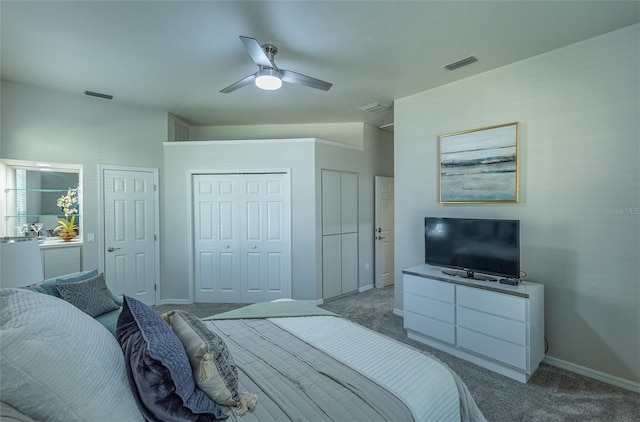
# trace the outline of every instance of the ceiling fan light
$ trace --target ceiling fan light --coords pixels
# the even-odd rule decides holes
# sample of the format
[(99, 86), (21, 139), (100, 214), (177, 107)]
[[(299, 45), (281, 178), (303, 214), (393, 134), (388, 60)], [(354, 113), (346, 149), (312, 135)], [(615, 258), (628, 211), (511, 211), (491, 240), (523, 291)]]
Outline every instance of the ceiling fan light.
[(277, 71), (270, 69), (264, 69), (259, 71), (255, 79), (255, 85), (259, 88), (266, 90), (275, 90), (279, 89), (282, 85), (282, 81)]

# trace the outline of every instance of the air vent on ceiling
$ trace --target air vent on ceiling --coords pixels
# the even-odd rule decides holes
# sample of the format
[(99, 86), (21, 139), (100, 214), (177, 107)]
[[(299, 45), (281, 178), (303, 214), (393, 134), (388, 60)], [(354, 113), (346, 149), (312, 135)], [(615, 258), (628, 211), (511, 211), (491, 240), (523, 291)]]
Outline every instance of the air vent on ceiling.
[(478, 57), (474, 55), (467, 57), (449, 64), (442, 66), (442, 69), (449, 71), (457, 70), (458, 69), (479, 61)]
[(106, 94), (90, 91), (84, 91), (85, 95), (100, 98), (111, 100), (113, 99), (113, 95)]
[(360, 110), (366, 112), (372, 112), (370, 113), (376, 112), (385, 111), (389, 109), (389, 106), (376, 102), (360, 107), (357, 108)]

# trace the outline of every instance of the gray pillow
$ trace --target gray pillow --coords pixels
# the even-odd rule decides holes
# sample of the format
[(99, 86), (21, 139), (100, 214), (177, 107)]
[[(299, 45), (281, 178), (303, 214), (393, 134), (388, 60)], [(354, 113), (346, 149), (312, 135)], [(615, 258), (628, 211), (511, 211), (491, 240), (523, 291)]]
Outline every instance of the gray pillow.
[(122, 351), (116, 339), (97, 321), (63, 300), (52, 296), (19, 289), (0, 289), (0, 372), (2, 379), (0, 383), (0, 399), (36, 421), (144, 421), (137, 407), (129, 386)]
[(60, 294), (56, 286), (63, 283), (76, 282), (84, 280), (98, 276), (98, 271), (94, 269), (94, 270), (78, 272), (69, 274), (55, 278), (48, 279), (37, 285), (44, 290), (48, 294), (60, 298)]
[(139, 408), (148, 421), (209, 421), (213, 419), (224, 419), (228, 417), (217, 404), (202, 391), (196, 387), (188, 357), (182, 344), (171, 328), (155, 311), (136, 299), (124, 296), (124, 305), (118, 321), (116, 337), (124, 353), (130, 385)]
[(180, 310), (175, 310), (161, 315), (169, 324), (182, 343), (189, 358), (193, 372), (196, 385), (218, 404), (233, 406), (238, 405), (240, 398), (238, 394), (238, 377), (237, 368), (224, 341), (215, 333), (208, 329), (198, 317), (186, 311)]
[(101, 274), (95, 277), (76, 282), (60, 283), (55, 286), (63, 299), (89, 315), (95, 317), (114, 310), (119, 309), (119, 305), (112, 299), (107, 290), (103, 274)]

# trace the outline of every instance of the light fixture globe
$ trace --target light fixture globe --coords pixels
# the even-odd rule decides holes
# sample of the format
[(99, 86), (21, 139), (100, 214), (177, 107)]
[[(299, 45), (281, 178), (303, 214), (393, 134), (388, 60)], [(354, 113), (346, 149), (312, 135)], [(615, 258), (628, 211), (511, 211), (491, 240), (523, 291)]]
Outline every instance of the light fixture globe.
[(276, 70), (272, 69), (262, 69), (257, 72), (255, 79), (255, 85), (259, 88), (265, 90), (275, 90), (279, 89), (282, 85), (282, 81), (280, 77), (280, 73)]

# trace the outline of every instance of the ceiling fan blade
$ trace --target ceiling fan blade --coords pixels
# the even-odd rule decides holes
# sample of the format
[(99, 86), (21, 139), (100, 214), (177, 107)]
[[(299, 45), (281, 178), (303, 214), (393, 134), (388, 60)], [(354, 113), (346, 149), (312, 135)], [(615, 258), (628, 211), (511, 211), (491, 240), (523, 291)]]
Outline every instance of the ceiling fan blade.
[(250, 37), (240, 36), (240, 38), (243, 43), (248, 51), (249, 54), (256, 65), (268, 68), (275, 68), (274, 64), (270, 61), (268, 57), (256, 39)]
[(326, 91), (327, 91), (332, 87), (332, 83), (327, 82), (308, 76), (291, 71), (282, 69), (280, 70), (282, 81), (290, 83), (297, 84)]
[(220, 91), (222, 93), (229, 93), (234, 91), (246, 85), (254, 82), (255, 80), (255, 74), (253, 74), (248, 76), (241, 80), (240, 80), (225, 88)]

